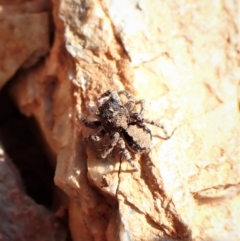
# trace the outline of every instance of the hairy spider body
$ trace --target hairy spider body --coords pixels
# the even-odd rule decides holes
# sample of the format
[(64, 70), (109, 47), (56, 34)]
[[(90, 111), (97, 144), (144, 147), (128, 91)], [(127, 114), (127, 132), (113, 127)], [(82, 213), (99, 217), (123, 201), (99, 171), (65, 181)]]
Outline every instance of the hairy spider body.
[(129, 125), (127, 129), (123, 131), (124, 140), (126, 141), (127, 145), (132, 151), (137, 152), (147, 152), (149, 149), (150, 151), (150, 146), (152, 139), (151, 133), (150, 133), (146, 131), (142, 128), (137, 125)]
[(129, 115), (128, 111), (125, 107), (121, 105), (120, 99), (116, 92), (112, 91), (107, 91), (102, 95), (98, 101), (98, 111), (97, 115), (100, 119), (101, 120), (101, 124), (106, 131), (110, 133), (117, 132), (115, 131), (120, 131), (127, 128), (129, 120)]
[[(165, 140), (170, 138), (165, 131), (163, 126), (153, 121), (143, 118), (144, 106), (144, 100), (135, 101), (132, 95), (126, 91), (121, 91), (117, 92), (112, 90), (108, 90), (103, 94), (100, 97), (97, 101), (97, 109), (96, 116), (98, 120), (94, 121), (89, 121), (84, 118), (82, 120), (85, 125), (86, 126), (93, 129), (99, 128), (99, 131), (95, 134), (87, 136), (85, 140), (99, 142), (107, 133), (110, 139), (110, 142), (105, 150), (101, 154), (101, 158), (106, 158), (117, 145), (120, 149), (121, 159), (124, 158), (136, 169), (132, 162), (132, 156), (129, 151), (136, 152), (148, 152), (150, 149), (152, 137), (151, 131), (150, 131), (145, 124), (146, 123), (157, 126), (163, 129), (166, 137), (160, 137)], [(127, 100), (125, 104), (119, 96), (124, 95)], [(142, 108), (138, 113), (135, 107), (139, 104)]]

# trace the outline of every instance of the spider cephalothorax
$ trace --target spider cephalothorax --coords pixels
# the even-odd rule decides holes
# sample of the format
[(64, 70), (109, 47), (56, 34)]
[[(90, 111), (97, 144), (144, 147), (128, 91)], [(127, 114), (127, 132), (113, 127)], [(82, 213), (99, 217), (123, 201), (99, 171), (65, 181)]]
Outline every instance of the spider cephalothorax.
[[(166, 137), (160, 137), (163, 139), (168, 139), (169, 137), (165, 131), (163, 126), (153, 121), (143, 118), (144, 106), (144, 100), (135, 101), (133, 97), (129, 92), (125, 91), (121, 91), (117, 92), (112, 90), (108, 90), (103, 94), (100, 97), (97, 101), (96, 105), (97, 109), (96, 115), (97, 119), (96, 121), (89, 121), (84, 118), (82, 120), (85, 125), (90, 128), (95, 129), (99, 128), (98, 132), (95, 134), (87, 136), (86, 139), (90, 141), (99, 141), (104, 135), (108, 134), (110, 138), (110, 141), (107, 147), (101, 154), (102, 159), (108, 156), (115, 146), (119, 146), (121, 153), (121, 158), (126, 158), (135, 169), (135, 166), (131, 163), (132, 157), (129, 151), (130, 150), (134, 152), (148, 152), (150, 149), (152, 137), (151, 131), (147, 127), (145, 123), (157, 126), (163, 129)], [(121, 99), (121, 95), (125, 96), (127, 100), (125, 103)], [(138, 113), (135, 106), (140, 105), (141, 109)]]

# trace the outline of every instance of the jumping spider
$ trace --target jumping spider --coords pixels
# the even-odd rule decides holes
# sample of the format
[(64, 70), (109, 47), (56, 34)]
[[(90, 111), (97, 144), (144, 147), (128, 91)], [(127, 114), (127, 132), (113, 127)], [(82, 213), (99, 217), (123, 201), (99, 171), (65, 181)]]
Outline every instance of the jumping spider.
[[(84, 140), (98, 142), (107, 134), (110, 138), (110, 142), (105, 150), (101, 153), (101, 157), (105, 158), (111, 153), (115, 146), (120, 147), (121, 159), (125, 157), (127, 161), (137, 170), (135, 166), (132, 162), (132, 157), (129, 151), (142, 153), (145, 152), (149, 152), (152, 138), (151, 132), (144, 123), (154, 125), (161, 128), (166, 136), (159, 138), (166, 140), (170, 138), (162, 125), (150, 120), (143, 118), (144, 106), (144, 100), (135, 101), (133, 97), (129, 92), (125, 91), (121, 91), (117, 92), (112, 90), (108, 90), (103, 94), (101, 95), (96, 104), (97, 110), (95, 114), (98, 120), (94, 121), (89, 121), (82, 117), (82, 121), (85, 125), (85, 126), (90, 128), (95, 129), (99, 128), (99, 131), (95, 134), (87, 136)], [(121, 94), (125, 96), (128, 102), (123, 103), (120, 98)], [(135, 106), (140, 105), (141, 109), (138, 113)], [(127, 144), (128, 150), (126, 147)]]

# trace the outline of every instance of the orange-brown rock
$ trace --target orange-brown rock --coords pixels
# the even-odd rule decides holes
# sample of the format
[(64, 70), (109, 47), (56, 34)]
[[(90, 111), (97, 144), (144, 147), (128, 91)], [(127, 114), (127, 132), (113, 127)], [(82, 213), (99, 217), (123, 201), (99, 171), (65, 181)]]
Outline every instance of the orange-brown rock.
[[(53, 1), (56, 29), (56, 37), (49, 57), (34, 69), (20, 73), (16, 82), (12, 84), (11, 93), (22, 112), (36, 118), (48, 145), (57, 157), (55, 183), (69, 195), (69, 212), (71, 232), (74, 240), (125, 240), (143, 241), (164, 240), (217, 240), (240, 240), (239, 184), (240, 139), (238, 97), (239, 66), (238, 39), (239, 25), (237, 21), (237, 3), (217, 1), (167, 1), (163, 2), (155, 1), (73, 1)], [(134, 162), (140, 172), (132, 172), (132, 168), (125, 160), (119, 161), (119, 150), (115, 149), (105, 161), (97, 158), (105, 142), (83, 144), (82, 139), (91, 132), (78, 121), (79, 115), (90, 116), (90, 108), (96, 99), (108, 89), (125, 89), (132, 93), (136, 99), (146, 99), (147, 105), (146, 117), (161, 121), (165, 126), (168, 133), (175, 132), (169, 140), (163, 141), (157, 136), (161, 133), (158, 128), (150, 127), (154, 135), (151, 153), (136, 155)], [(58, 18), (58, 13), (63, 21), (64, 27)], [(64, 52), (64, 44), (68, 53)]]
[(48, 53), (50, 47), (49, 28), (49, 16), (47, 12), (49, 8), (47, 1), (43, 0), (38, 0), (36, 1), (27, 1), (23, 2), (11, 1), (6, 2), (2, 1), (0, 4), (0, 54), (1, 58), (0, 69), (0, 88), (21, 68), (29, 68), (36, 64), (40, 59)]

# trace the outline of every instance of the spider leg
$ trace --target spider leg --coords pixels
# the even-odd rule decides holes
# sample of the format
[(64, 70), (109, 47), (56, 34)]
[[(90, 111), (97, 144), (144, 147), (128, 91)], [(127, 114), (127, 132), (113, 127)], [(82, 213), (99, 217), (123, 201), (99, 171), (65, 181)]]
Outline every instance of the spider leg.
[(120, 137), (117, 143), (117, 144), (120, 149), (121, 157), (121, 161), (124, 157), (126, 159), (135, 170), (135, 171), (139, 171), (138, 170), (134, 164), (132, 162), (132, 157), (129, 151), (127, 150), (126, 145), (123, 139)]
[(110, 90), (107, 91), (101, 95), (100, 99), (105, 97), (109, 97), (108, 96), (114, 99), (115, 101), (116, 99), (119, 103), (120, 100), (118, 95), (116, 91)]
[(84, 139), (83, 141), (86, 142), (96, 142), (100, 141), (105, 134), (106, 134), (105, 130), (101, 129), (97, 134), (89, 135), (85, 138)]
[(93, 129), (95, 129), (101, 126), (101, 122), (99, 121), (90, 121), (83, 117), (81, 120), (86, 127)]
[(164, 133), (165, 137), (160, 136), (161, 139), (166, 140), (170, 138), (172, 136), (169, 136), (163, 125), (154, 121), (147, 119), (143, 119), (143, 122), (156, 126), (162, 129)]
[(139, 104), (140, 104), (141, 108), (140, 112), (139, 113), (140, 116), (143, 116), (145, 109), (146, 103), (144, 99), (138, 101), (137, 100), (136, 105)]
[(114, 91), (110, 90), (107, 90), (107, 91), (103, 93), (100, 97), (100, 98), (108, 96), (111, 96)]
[(145, 119), (141, 117), (138, 113), (134, 112), (132, 112), (130, 116), (131, 118), (131, 123), (129, 124), (134, 124), (138, 125), (138, 126), (143, 128), (146, 132), (150, 134), (152, 140), (152, 134), (150, 130), (144, 123)]
[(141, 108), (140, 113), (139, 111), (139, 115), (141, 115), (142, 116), (144, 112), (145, 108), (145, 101), (144, 99), (137, 101), (134, 100), (134, 98), (129, 92), (125, 91), (120, 91), (117, 93), (125, 95), (127, 97), (128, 101), (124, 106), (128, 109), (129, 112), (131, 112), (134, 108), (136, 105), (140, 104)]
[(110, 143), (105, 150), (101, 153), (101, 157), (104, 159), (110, 154), (113, 149), (117, 144), (120, 137), (120, 134), (118, 132), (114, 132), (116, 133), (110, 134), (111, 143), (110, 141)]
[(125, 104), (124, 105), (125, 109), (126, 107), (129, 112), (132, 111), (135, 105), (135, 101), (133, 97), (129, 92), (123, 90), (118, 92), (120, 95), (122, 94), (126, 96), (128, 100), (129, 101)]
[(152, 134), (149, 128), (143, 123), (139, 122), (138, 124), (137, 122), (137, 125), (143, 128), (146, 132), (150, 134), (152, 140)]
[(165, 129), (163, 125), (154, 121), (147, 119), (141, 117), (138, 113), (134, 112), (135, 113), (131, 113), (131, 118), (136, 121), (132, 121), (141, 127), (145, 129), (144, 130), (151, 134), (151, 132), (146, 126), (144, 123), (145, 123), (156, 126), (162, 129), (164, 133), (165, 137), (160, 136), (161, 139), (166, 140), (170, 138), (172, 136), (169, 136)]

